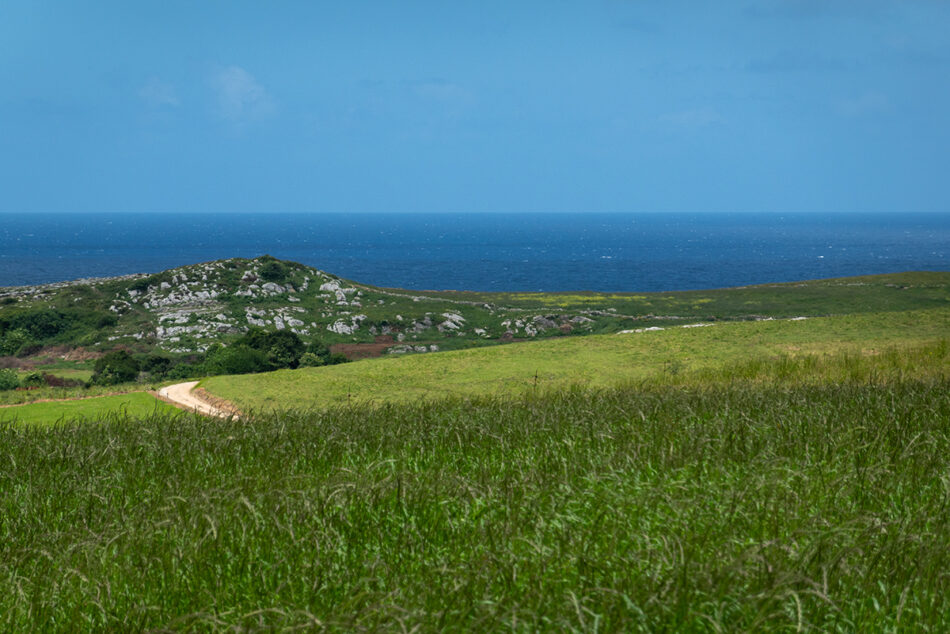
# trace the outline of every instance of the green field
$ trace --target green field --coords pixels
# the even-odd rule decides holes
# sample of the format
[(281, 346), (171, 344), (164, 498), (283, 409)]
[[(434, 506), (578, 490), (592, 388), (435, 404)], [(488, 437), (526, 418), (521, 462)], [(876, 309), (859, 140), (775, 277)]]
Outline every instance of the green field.
[(324, 407), (350, 403), (412, 401), (444, 397), (518, 393), (537, 388), (547, 389), (577, 384), (605, 387), (628, 381), (639, 381), (712, 370), (754, 359), (822, 355), (843, 351), (874, 356), (881, 348), (914, 346), (950, 337), (950, 308), (916, 311), (873, 313), (792, 321), (784, 320), (720, 323), (707, 327), (684, 328), (674, 327), (659, 331), (557, 339), (434, 354), (372, 360), (346, 365), (249, 375), (212, 377), (202, 382), (203, 388), (248, 410), (296, 407)]
[[(946, 573), (950, 568), (950, 385), (945, 344), (920, 357), (916, 374), (885, 365), (832, 384), (780, 384), (735, 380), (717, 387), (659, 386), (636, 389), (572, 390), (506, 399), (483, 398), (266, 415), (230, 421), (163, 415), (97, 424), (0, 427), (0, 629), (66, 631), (134, 630), (249, 631), (297, 627), (335, 631), (564, 631), (942, 631), (950, 620)], [(879, 357), (835, 355), (827, 363), (855, 369)], [(784, 361), (757, 368), (762, 375), (779, 376)]]
[(0, 408), (0, 423), (13, 421), (26, 424), (50, 424), (66, 420), (71, 421), (78, 420), (93, 421), (116, 416), (140, 418), (156, 413), (167, 413), (178, 412), (176, 408), (161, 401), (146, 392), (134, 392), (120, 395), (96, 397), (67, 401), (43, 402)]

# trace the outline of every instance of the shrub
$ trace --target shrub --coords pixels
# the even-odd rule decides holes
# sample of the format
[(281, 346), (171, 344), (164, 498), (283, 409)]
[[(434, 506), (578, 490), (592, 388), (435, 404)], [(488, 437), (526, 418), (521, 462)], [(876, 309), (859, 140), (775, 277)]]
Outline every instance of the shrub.
[(148, 290), (150, 277), (144, 277), (139, 279), (138, 279), (131, 283), (128, 288), (131, 290), (141, 292), (145, 292)]
[(138, 362), (124, 349), (110, 352), (95, 362), (92, 383), (99, 385), (111, 385), (136, 380), (140, 368)]
[(300, 358), (304, 351), (305, 346), (299, 336), (289, 330), (267, 331), (256, 327), (236, 341), (236, 345), (243, 345), (264, 353), (267, 361), (272, 367), (267, 369), (294, 368), (298, 367)]
[(30, 343), (30, 337), (23, 329), (15, 329), (6, 332), (0, 339), (0, 354), (5, 355), (14, 355), (25, 344)]
[(14, 354), (25, 342), (48, 343), (60, 341), (73, 343), (92, 331), (113, 326), (118, 322), (116, 316), (108, 312), (91, 308), (66, 308), (64, 309), (33, 309), (0, 315), (0, 354)]
[(147, 372), (154, 377), (161, 377), (167, 374), (172, 366), (172, 362), (170, 358), (166, 356), (158, 354), (153, 354), (148, 356), (141, 362), (140, 367), (142, 371)]
[(298, 367), (317, 367), (326, 365), (326, 359), (311, 352), (305, 352), (300, 358)]
[(301, 356), (299, 364), (302, 367), (312, 367), (324, 365), (332, 365), (349, 362), (345, 355), (338, 353), (331, 353), (329, 348), (321, 342), (313, 342), (306, 348), (306, 352)]
[(180, 363), (172, 368), (165, 374), (165, 378), (170, 379), (185, 379), (200, 376), (204, 373), (204, 365), (200, 364), (196, 364), (192, 365), (187, 363)]
[(0, 369), (0, 391), (14, 389), (20, 386), (20, 382), (16, 371), (11, 369)]
[(284, 281), (287, 277), (288, 271), (285, 265), (276, 260), (270, 260), (261, 265), (259, 272), (260, 278), (266, 281), (277, 283)]
[(30, 388), (31, 387), (41, 387), (47, 384), (43, 375), (38, 372), (32, 372), (23, 377), (20, 383), (22, 387)]
[(205, 374), (213, 375), (220, 374), (243, 374), (267, 371), (272, 369), (266, 355), (263, 351), (251, 348), (243, 344), (236, 344), (229, 347), (216, 346), (209, 350), (205, 361), (200, 368), (204, 370)]
[(96, 329), (102, 329), (112, 327), (118, 324), (118, 317), (112, 314), (105, 313), (98, 317), (96, 324)]
[(346, 356), (341, 353), (334, 353), (329, 355), (327, 359), (327, 365), (333, 365), (345, 363), (349, 362), (349, 360)]

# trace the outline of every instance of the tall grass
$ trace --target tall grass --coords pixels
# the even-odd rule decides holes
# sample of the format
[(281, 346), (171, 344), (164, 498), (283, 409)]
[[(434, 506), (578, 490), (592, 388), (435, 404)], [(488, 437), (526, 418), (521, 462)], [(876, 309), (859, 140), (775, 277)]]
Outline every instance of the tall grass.
[(714, 386), (729, 382), (744, 381), (782, 385), (796, 384), (883, 383), (911, 378), (950, 378), (950, 341), (942, 339), (922, 344), (904, 345), (885, 345), (867, 349), (860, 348), (839, 350), (832, 353), (786, 353), (775, 355), (760, 355), (717, 366), (701, 368), (693, 371), (679, 371), (675, 361), (668, 363), (665, 372), (640, 383), (654, 385), (669, 385)]
[(103, 630), (322, 627), (333, 630), (745, 630), (942, 631), (950, 619), (950, 381), (945, 377), (897, 378), (875, 385), (862, 380), (794, 386), (738, 380), (711, 388), (666, 386), (528, 394), (514, 400), (488, 399), (278, 413), (227, 421), (185, 416), (106, 420), (100, 425), (63, 424), (50, 428), (0, 426), (0, 629)]

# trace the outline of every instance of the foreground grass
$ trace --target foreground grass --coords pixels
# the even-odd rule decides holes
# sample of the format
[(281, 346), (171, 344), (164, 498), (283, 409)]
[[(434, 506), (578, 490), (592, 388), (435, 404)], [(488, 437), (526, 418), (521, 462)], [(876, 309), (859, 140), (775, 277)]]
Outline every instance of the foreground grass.
[(26, 424), (52, 424), (62, 420), (97, 420), (114, 414), (125, 415), (132, 417), (144, 417), (154, 413), (173, 413), (179, 410), (145, 392), (137, 392), (119, 395), (85, 398), (71, 401), (34, 403), (9, 407), (0, 408), (0, 422), (14, 422)]
[(141, 421), (0, 428), (0, 629), (98, 630), (272, 628), (315, 625), (337, 630), (745, 630), (749, 629), (874, 631), (899, 630), (942, 631), (950, 620), (950, 595), (945, 593), (950, 557), (950, 380), (901, 378), (898, 372), (879, 384), (864, 381), (790, 387), (736, 380), (717, 389), (659, 387), (524, 395), (520, 400), (481, 399), (303, 413), (283, 412), (236, 422), (156, 415)]
[(530, 342), (461, 351), (370, 360), (345, 365), (252, 375), (211, 377), (201, 383), (206, 390), (245, 409), (321, 407), (362, 402), (414, 401), (454, 396), (499, 395), (578, 384), (605, 388), (624, 381), (658, 380), (670, 375), (717, 371), (756, 359), (839, 354), (875, 355), (884, 347), (923, 345), (950, 335), (950, 308), (808, 319), (803, 321), (766, 321), (716, 324), (710, 327), (678, 328), (621, 335), (609, 335)]

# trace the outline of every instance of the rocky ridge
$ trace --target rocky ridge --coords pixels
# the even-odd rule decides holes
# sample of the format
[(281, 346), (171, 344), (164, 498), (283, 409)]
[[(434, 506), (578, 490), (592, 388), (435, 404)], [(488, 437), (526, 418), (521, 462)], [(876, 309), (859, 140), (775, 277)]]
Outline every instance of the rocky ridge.
[(463, 340), (484, 341), (549, 336), (589, 331), (598, 318), (587, 314), (553, 314), (445, 298), (367, 286), (350, 282), (314, 268), (264, 256), (253, 259), (229, 259), (180, 267), (155, 274), (81, 280), (38, 286), (0, 288), (0, 307), (11, 305), (17, 308), (94, 305), (116, 316), (116, 324), (95, 343), (104, 346), (122, 344), (154, 347), (172, 353), (202, 352), (215, 343), (225, 343), (253, 327), (293, 331), (306, 341), (317, 340), (328, 343), (372, 343), (379, 337), (392, 337), (392, 353), (423, 352), (459, 346)]

